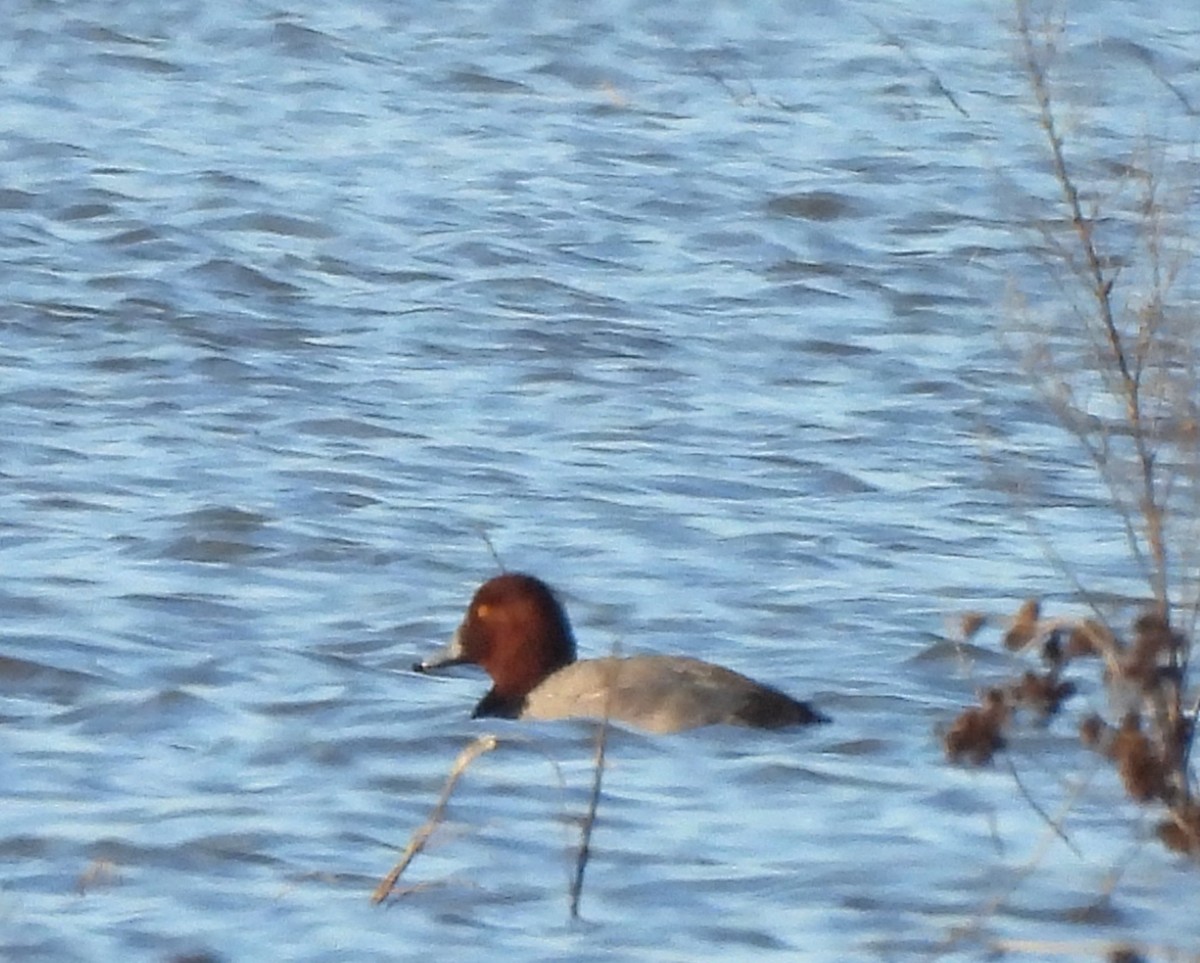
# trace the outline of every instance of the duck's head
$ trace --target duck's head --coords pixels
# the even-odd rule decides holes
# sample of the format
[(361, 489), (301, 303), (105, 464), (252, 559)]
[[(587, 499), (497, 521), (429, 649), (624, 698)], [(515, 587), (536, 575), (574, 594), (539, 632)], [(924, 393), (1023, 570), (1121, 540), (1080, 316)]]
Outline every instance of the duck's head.
[(425, 672), (453, 665), (469, 663), (481, 666), (493, 680), (493, 688), (475, 709), (475, 715), (515, 715), (526, 695), (550, 674), (576, 660), (576, 648), (573, 633), (565, 611), (547, 584), (534, 576), (506, 572), (487, 581), (477, 589), (458, 628), (445, 649), (414, 665), (415, 670)]

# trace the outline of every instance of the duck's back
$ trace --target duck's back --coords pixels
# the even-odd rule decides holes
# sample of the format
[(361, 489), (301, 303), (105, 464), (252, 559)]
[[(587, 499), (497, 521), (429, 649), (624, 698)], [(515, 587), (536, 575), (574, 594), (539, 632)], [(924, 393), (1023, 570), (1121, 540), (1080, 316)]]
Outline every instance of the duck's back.
[(528, 694), (519, 717), (528, 719), (607, 718), (653, 732), (666, 733), (720, 723), (770, 728), (827, 721), (808, 705), (729, 669), (689, 657), (658, 655), (577, 661), (554, 672)]

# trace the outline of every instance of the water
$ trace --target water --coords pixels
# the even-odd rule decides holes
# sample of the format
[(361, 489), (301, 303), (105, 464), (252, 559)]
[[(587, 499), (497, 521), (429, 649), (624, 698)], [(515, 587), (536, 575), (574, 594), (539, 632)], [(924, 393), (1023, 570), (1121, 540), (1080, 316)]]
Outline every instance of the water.
[[(1110, 773), (1096, 771), (1068, 821), (1077, 853), (1054, 841), (1003, 763), (982, 773), (947, 768), (934, 730), (1011, 664), (983, 658), (968, 671), (936, 642), (948, 615), (970, 606), (1007, 610), (1028, 593), (1064, 602), (1071, 593), (1013, 511), (1013, 494), (984, 457), (1049, 458), (1021, 494), (1049, 534), (1108, 592), (1137, 586), (1094, 484), (1001, 344), (1014, 283), (1045, 299), (1058, 294), (1031, 251), (1029, 190), (1054, 197), (1001, 2), (927, 16), (921, 4), (595, 5), (583, 10), (492, 4), (20, 3), (9, 5), (0, 58), (0, 210), (6, 298), (0, 325), (0, 553), (5, 567), (0, 644), (0, 954), (15, 960), (162, 960), (200, 951), (222, 960), (519, 959), (976, 959), (1001, 940), (1037, 940), (1027, 958), (1095, 958), (1122, 939), (1196, 950), (1196, 871), (1145, 840), (1153, 823), (1123, 801)], [(486, 685), (475, 673), (420, 678), (408, 667), (451, 631), (476, 584), (496, 571), (487, 538), (508, 567), (540, 573), (562, 589), (584, 651), (682, 651), (717, 660), (815, 700), (836, 724), (800, 734), (705, 731), (661, 739), (614, 732), (579, 923), (567, 919), (567, 884), (591, 777), (592, 733), (586, 725), (479, 725), (467, 713)], [(1199, 15), (1182, 3), (1158, 13), (1103, 3), (1074, 12), (1060, 89), (1076, 126), (1116, 159), (1152, 133), (1191, 182)], [(404, 878), (423, 887), (386, 910), (367, 897), (432, 807), (458, 750), (482, 730), (502, 740), (463, 777), (441, 830)], [(1065, 723), (1020, 741), (1010, 757), (1029, 793), (1052, 813), (1089, 772)]]

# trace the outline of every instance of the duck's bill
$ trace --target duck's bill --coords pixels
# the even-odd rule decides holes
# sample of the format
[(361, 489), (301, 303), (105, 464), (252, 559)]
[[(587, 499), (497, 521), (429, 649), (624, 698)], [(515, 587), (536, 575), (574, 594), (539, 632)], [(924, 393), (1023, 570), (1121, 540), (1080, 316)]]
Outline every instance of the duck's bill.
[(459, 631), (456, 631), (448, 644), (441, 649), (413, 664), (413, 670), (422, 673), (433, 671), (451, 666), (463, 664), (468, 661), (463, 652)]

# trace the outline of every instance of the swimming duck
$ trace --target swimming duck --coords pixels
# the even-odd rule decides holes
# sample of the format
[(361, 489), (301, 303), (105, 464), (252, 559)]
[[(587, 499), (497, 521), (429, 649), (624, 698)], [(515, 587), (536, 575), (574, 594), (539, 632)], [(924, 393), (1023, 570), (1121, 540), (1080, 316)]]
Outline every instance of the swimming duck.
[(575, 639), (565, 610), (546, 583), (530, 574), (506, 573), (489, 579), (475, 592), (463, 620), (444, 650), (413, 666), (420, 673), (465, 662), (479, 665), (491, 676), (493, 687), (474, 708), (473, 717), (493, 716), (520, 719), (606, 718), (654, 733), (669, 733), (720, 723), (770, 729), (829, 721), (824, 715), (806, 703), (727, 668), (686, 656), (648, 655), (577, 660)]

